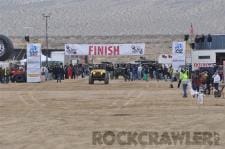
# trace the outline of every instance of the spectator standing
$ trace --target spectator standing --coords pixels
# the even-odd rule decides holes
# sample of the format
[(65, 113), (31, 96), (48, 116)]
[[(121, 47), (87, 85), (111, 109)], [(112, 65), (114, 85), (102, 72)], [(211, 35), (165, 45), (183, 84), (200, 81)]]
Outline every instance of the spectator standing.
[(221, 80), (220, 75), (219, 76), (218, 71), (216, 71), (212, 78), (213, 78), (214, 87), (218, 92), (219, 88), (219, 84)]
[(0, 83), (3, 83), (4, 71), (0, 66)]
[(206, 91), (208, 92), (206, 92), (209, 96), (211, 91), (210, 87), (211, 81), (211, 77), (209, 72), (207, 72), (206, 83)]
[(140, 64), (138, 67), (138, 80), (141, 80), (142, 76), (142, 66)]
[(200, 82), (199, 76), (199, 72), (194, 72), (192, 76), (192, 87), (194, 91), (195, 89), (195, 91), (199, 92)]
[(44, 67), (41, 67), (41, 80), (43, 83), (46, 79), (45, 76), (45, 72)]
[(62, 65), (58, 66), (57, 65), (56, 69), (57, 83), (60, 82), (61, 84), (62, 77), (64, 74), (64, 70)]
[(129, 80), (132, 81), (133, 81), (133, 67), (130, 63), (129, 72)]
[(183, 70), (182, 68), (181, 72), (180, 77), (183, 88), (183, 97), (186, 98), (187, 96), (187, 92), (188, 78), (188, 74), (187, 70)]
[(77, 68), (75, 64), (73, 67), (73, 73), (72, 78), (75, 79), (77, 78)]
[(9, 68), (5, 68), (4, 71), (4, 83), (9, 83), (10, 73)]
[(149, 71), (147, 65), (145, 65), (143, 71), (144, 77), (143, 75), (143, 80), (148, 81)]
[(208, 35), (207, 41), (208, 43), (208, 48), (211, 49), (212, 47), (212, 37), (209, 33)]
[(49, 78), (49, 72), (48, 67), (44, 67), (45, 78), (46, 82)]
[(69, 66), (67, 71), (69, 72), (67, 72), (68, 74), (69, 79), (72, 79), (73, 72), (73, 68), (71, 63), (70, 66)]
[(64, 67), (64, 71), (65, 77), (61, 78), (64, 80), (64, 79), (68, 79), (69, 78), (68, 75), (68, 66), (66, 64)]

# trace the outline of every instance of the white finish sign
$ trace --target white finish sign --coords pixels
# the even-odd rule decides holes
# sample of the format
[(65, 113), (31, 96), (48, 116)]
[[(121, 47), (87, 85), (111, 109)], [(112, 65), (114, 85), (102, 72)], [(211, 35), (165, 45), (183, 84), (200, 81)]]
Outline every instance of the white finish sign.
[(65, 55), (85, 55), (102, 56), (114, 56), (133, 55), (144, 55), (145, 49), (145, 44), (141, 43), (142, 44), (66, 44), (65, 47)]

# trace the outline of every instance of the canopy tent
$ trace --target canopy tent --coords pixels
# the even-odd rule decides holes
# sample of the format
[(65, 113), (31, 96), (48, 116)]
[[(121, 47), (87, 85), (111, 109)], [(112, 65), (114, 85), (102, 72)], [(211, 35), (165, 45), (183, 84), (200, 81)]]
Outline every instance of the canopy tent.
[[(46, 60), (46, 56), (45, 55), (41, 55), (41, 62), (45, 62)], [(24, 59), (20, 60), (21, 65), (22, 64), (25, 64), (27, 61), (27, 59)], [(51, 58), (48, 58), (48, 61), (51, 61)]]

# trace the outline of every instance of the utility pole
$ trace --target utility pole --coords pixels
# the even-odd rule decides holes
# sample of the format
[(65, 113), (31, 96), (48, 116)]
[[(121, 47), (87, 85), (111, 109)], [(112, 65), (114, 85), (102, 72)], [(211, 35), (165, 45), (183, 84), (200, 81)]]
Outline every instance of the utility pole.
[(45, 20), (45, 28), (46, 34), (45, 35), (46, 49), (46, 64), (48, 67), (48, 59), (49, 55), (48, 42), (48, 19), (50, 19), (50, 14), (42, 14), (42, 15)]

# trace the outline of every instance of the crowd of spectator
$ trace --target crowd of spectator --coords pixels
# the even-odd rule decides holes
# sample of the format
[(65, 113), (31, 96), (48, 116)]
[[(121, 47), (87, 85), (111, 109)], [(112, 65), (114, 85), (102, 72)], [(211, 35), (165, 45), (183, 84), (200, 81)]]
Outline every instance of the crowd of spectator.
[[(191, 82), (191, 87), (194, 91), (199, 92), (204, 92), (204, 94), (211, 94), (212, 87), (219, 92), (219, 86), (221, 82), (223, 77), (223, 73), (219, 72), (217, 68), (213, 72), (207, 71), (202, 71), (198, 70), (192, 71), (187, 69), (183, 69), (175, 71), (171, 65), (151, 64), (141, 64), (125, 63), (115, 64), (109, 63), (111, 64), (104, 64), (104, 67), (109, 75), (109, 79), (119, 79), (119, 77), (124, 79), (124, 81), (133, 81), (142, 80), (146, 81), (153, 80), (165, 80), (165, 81), (169, 80), (173, 82), (177, 81), (178, 85), (177, 87), (180, 88), (181, 83), (182, 85), (183, 93), (183, 97), (187, 97), (187, 92), (188, 82)], [(57, 80), (57, 82), (61, 82), (61, 80), (70, 79), (75, 79), (88, 77), (90, 73), (91, 69), (90, 65), (84, 64), (65, 65), (61, 64), (54, 65), (50, 67), (44, 67), (46, 66), (41, 67), (41, 81), (53, 80)], [(0, 67), (0, 83), (6, 83), (13, 82), (12, 75), (12, 70), (6, 67), (4, 68)]]
[(10, 72), (9, 68), (4, 68), (0, 67), (0, 83), (9, 83), (10, 79)]

